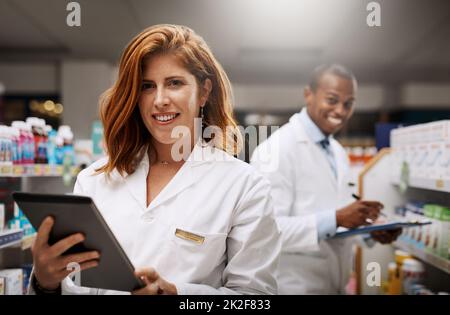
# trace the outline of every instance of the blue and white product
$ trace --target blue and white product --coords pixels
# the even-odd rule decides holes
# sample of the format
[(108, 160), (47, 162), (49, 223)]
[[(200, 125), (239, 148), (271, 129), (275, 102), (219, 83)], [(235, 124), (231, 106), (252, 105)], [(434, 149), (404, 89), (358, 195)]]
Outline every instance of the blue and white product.
[(63, 126), (60, 126), (58, 131), (58, 135), (62, 137), (63, 141), (63, 163), (61, 164), (68, 165), (73, 165), (75, 160), (75, 154), (73, 144), (73, 137), (74, 137), (72, 132), (70, 126), (66, 125), (61, 125)]
[(14, 127), (10, 127), (10, 131), (12, 136), (12, 160), (13, 164), (21, 164), (22, 154), (21, 156), (20, 137), (20, 130)]
[(19, 164), (25, 164), (26, 162), (27, 151), (28, 143), (28, 139), (26, 127), (26, 123), (22, 121), (13, 121), (11, 125), (13, 129), (17, 130), (19, 134), (18, 139), (18, 158), (16, 163)]
[(0, 128), (0, 163), (5, 164), (11, 164), (12, 162), (11, 155), (12, 157), (12, 143), (10, 134), (9, 129), (9, 127), (1, 125)]
[(56, 165), (57, 164), (56, 151), (56, 142), (57, 132), (50, 125), (46, 125), (46, 130), (48, 135), (47, 150), (47, 156), (48, 164), (52, 165)]
[(1, 232), (0, 233), (0, 247), (8, 244), (15, 243), (21, 240), (23, 236), (23, 234), (22, 230), (21, 230), (16, 227), (14, 228), (9, 230), (5, 230)]
[(31, 274), (33, 266), (33, 264), (24, 264), (20, 267), (22, 267), (23, 273), (23, 293), (24, 295), (27, 294), (27, 290), (30, 282)]
[(55, 157), (56, 163), (57, 165), (61, 165), (63, 164), (64, 154), (64, 141), (62, 137), (58, 135), (55, 138), (55, 142), (56, 146), (55, 151)]
[(0, 278), (4, 278), (5, 286), (5, 295), (23, 295), (23, 270), (21, 269), (3, 269), (5, 270), (0, 270)]

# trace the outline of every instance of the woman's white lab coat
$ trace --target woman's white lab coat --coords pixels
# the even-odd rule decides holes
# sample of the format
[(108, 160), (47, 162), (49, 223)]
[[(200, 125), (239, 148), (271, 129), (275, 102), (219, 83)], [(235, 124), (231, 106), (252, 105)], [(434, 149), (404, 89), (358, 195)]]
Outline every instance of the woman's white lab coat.
[(299, 114), (295, 114), (286, 125), (277, 130), (269, 139), (261, 144), (254, 152), (251, 163), (255, 166), (270, 180), (275, 212), (282, 234), (282, 251), (278, 276), (279, 294), (335, 294), (343, 291), (351, 266), (351, 249), (350, 240), (340, 239), (330, 239), (319, 242), (316, 218), (317, 212), (335, 210), (345, 206), (352, 202), (349, 184), (349, 165), (347, 155), (341, 145), (332, 138), (330, 142), (336, 161), (337, 175), (336, 179), (326, 157), (317, 144), (313, 143), (306, 133), (300, 122)]
[[(189, 158), (175, 176), (147, 208), (146, 203), (146, 179), (149, 167), (147, 155), (141, 161), (135, 173), (124, 177), (120, 176), (117, 171), (113, 172), (108, 182), (104, 174), (94, 175), (94, 170), (105, 163), (105, 159), (98, 161), (79, 174), (74, 190), (75, 194), (91, 196), (117, 239), (136, 268), (154, 267), (162, 277), (176, 285), (179, 294), (277, 294), (277, 284), (275, 276), (281, 245), (280, 234), (274, 216), (269, 191), (270, 184), (249, 165), (217, 149), (197, 144)], [(67, 277), (62, 284), (63, 293), (106, 294), (113, 294), (118, 292), (84, 288), (75, 286)], [(203, 244), (180, 238), (174, 233), (178, 229), (204, 237)]]

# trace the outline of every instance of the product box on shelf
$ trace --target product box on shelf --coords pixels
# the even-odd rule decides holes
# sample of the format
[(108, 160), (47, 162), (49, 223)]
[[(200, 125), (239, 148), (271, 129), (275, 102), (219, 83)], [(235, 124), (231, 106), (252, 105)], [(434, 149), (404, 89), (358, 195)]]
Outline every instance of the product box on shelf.
[(445, 207), (441, 207), (440, 223), (439, 232), (438, 247), (437, 254), (442, 257), (446, 259), (450, 259), (449, 251), (450, 239), (450, 208)]
[(23, 295), (23, 273), (22, 269), (3, 269), (5, 270), (0, 270), (0, 278), (4, 278), (4, 285), (5, 295)]
[(440, 238), (441, 224), (441, 219), (440, 221), (442, 210), (441, 206), (436, 205), (430, 205), (433, 209), (433, 215), (431, 227), (430, 239), (430, 243), (428, 247), (427, 246), (427, 251), (433, 254), (438, 254), (438, 246)]
[(426, 225), (424, 227), (424, 244), (425, 250), (431, 252), (432, 244), (432, 236), (434, 225), (434, 205), (433, 205), (428, 204), (424, 206), (424, 212), (426, 219), (432, 222), (432, 224)]
[(0, 233), (5, 227), (5, 205), (2, 203), (0, 203)]
[(0, 277), (0, 296), (5, 294), (5, 279), (4, 277)]
[[(445, 190), (449, 187), (448, 181), (450, 180), (450, 120), (439, 121), (400, 128), (391, 131), (391, 145), (393, 157), (392, 162), (392, 170), (391, 174), (392, 182), (398, 184), (406, 175), (410, 185), (415, 187)], [(405, 167), (407, 171), (405, 174)]]

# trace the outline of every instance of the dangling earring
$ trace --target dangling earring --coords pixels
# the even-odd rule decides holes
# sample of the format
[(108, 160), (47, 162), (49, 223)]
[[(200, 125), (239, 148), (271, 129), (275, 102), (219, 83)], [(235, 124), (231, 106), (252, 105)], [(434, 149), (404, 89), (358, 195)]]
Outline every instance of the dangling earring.
[(200, 115), (202, 124), (202, 128), (206, 127), (205, 126), (204, 117), (204, 106), (202, 106), (200, 110)]

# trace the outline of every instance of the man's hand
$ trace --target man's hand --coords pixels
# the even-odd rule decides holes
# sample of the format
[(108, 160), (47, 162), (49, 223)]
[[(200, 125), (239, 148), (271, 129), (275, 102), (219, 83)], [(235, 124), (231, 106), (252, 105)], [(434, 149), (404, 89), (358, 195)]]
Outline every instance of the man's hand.
[(164, 279), (152, 268), (141, 269), (136, 271), (135, 274), (138, 278), (143, 280), (146, 284), (146, 286), (140, 289), (136, 290), (131, 293), (134, 295), (178, 295), (177, 290), (175, 285), (168, 282)]
[(381, 210), (384, 206), (380, 202), (374, 201), (370, 201), (358, 200), (347, 206), (341, 209), (336, 212), (336, 220), (337, 226), (341, 226), (347, 228), (354, 228), (358, 227), (362, 225), (366, 225), (370, 224), (377, 219)]
[(397, 229), (389, 230), (384, 230), (371, 232), (371, 237), (376, 241), (382, 244), (389, 244), (395, 241), (402, 232), (401, 228)]

